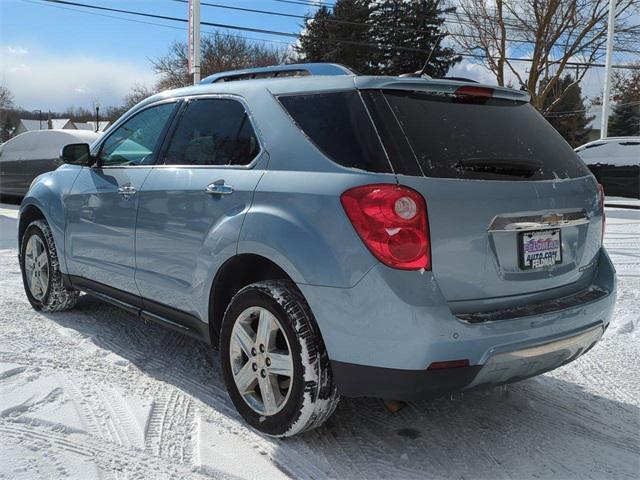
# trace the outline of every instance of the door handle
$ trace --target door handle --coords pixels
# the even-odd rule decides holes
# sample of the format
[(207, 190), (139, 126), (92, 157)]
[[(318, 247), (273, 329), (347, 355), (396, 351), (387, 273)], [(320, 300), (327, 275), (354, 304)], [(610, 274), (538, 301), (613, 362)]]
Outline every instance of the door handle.
[(222, 179), (214, 182), (208, 185), (204, 190), (207, 194), (224, 195), (228, 195), (234, 193), (234, 188), (231, 186), (226, 184), (224, 180)]
[(138, 191), (133, 187), (129, 185), (128, 185), (123, 186), (118, 188), (118, 193), (123, 199), (127, 200)]

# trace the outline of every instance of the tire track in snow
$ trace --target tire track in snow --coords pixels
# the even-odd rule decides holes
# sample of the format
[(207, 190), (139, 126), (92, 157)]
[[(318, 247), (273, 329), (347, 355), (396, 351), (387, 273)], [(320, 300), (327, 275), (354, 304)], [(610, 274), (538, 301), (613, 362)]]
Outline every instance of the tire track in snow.
[[(0, 431), (5, 439), (13, 440), (13, 443), (42, 451), (67, 452), (91, 459), (102, 471), (116, 471), (131, 476), (142, 478), (181, 478), (198, 479), (211, 478), (198, 474), (192, 467), (173, 462), (148, 454), (144, 451), (132, 448), (127, 448), (117, 444), (98, 441), (89, 436), (74, 434), (69, 435), (53, 430), (31, 425), (0, 421)], [(231, 478), (220, 471), (216, 478)]]

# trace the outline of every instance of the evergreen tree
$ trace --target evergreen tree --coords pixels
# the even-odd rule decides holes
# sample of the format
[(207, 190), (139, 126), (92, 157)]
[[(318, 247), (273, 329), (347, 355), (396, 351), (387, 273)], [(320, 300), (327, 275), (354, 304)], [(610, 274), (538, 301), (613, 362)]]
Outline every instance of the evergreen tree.
[(369, 18), (372, 40), (380, 46), (374, 53), (374, 64), (381, 75), (396, 75), (421, 71), (428, 57), (429, 60), (424, 73), (434, 77), (444, 77), (450, 67), (462, 59), (450, 48), (442, 46), (445, 35), (442, 32), (443, 19), (442, 14), (453, 12), (455, 8), (446, 8), (441, 0), (379, 0), (371, 5), (372, 10)]
[(296, 50), (303, 60), (309, 62), (329, 62), (342, 64), (359, 73), (373, 73), (370, 64), (372, 48), (362, 44), (371, 42), (367, 24), (370, 10), (368, 0), (338, 0), (331, 11), (324, 6), (317, 10), (312, 20), (306, 22), (306, 30), (302, 32)]
[(612, 114), (609, 118), (608, 136), (640, 136), (640, 101), (636, 100), (634, 102), (633, 96), (629, 93), (625, 93), (620, 98), (619, 103), (614, 106)]
[(613, 108), (612, 114), (609, 118), (609, 123), (608, 132), (609, 136), (640, 136), (640, 70), (634, 70), (628, 75), (624, 75), (618, 72), (615, 73), (613, 79), (613, 88), (614, 98), (617, 103)]
[(360, 73), (394, 75), (420, 71), (429, 57), (429, 61), (425, 73), (437, 77), (444, 76), (450, 67), (460, 59), (451, 48), (442, 47), (443, 36), (441, 30), (444, 20), (441, 15), (454, 10), (442, 7), (442, 0), (337, 0), (332, 11), (323, 6), (317, 10), (312, 20), (306, 22), (306, 30), (301, 33), (299, 44), (296, 49), (302, 60), (340, 63)]
[[(546, 98), (544, 103), (545, 115), (547, 119), (572, 147), (580, 146), (588, 141), (589, 130), (588, 125), (594, 117), (587, 117), (585, 113), (586, 109), (582, 95), (580, 84), (570, 85), (575, 81), (571, 75), (566, 75)], [(559, 92), (564, 92), (564, 95), (557, 101)]]

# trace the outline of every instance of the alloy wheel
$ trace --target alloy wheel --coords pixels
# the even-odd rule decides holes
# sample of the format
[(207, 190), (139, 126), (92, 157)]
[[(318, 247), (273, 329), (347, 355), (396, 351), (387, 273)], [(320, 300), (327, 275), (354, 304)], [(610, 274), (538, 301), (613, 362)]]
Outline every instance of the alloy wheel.
[(49, 264), (47, 251), (43, 241), (39, 236), (34, 234), (28, 240), (25, 250), (25, 258), (24, 260), (25, 274), (30, 293), (36, 300), (41, 301), (45, 295), (49, 284)]
[(275, 315), (265, 308), (256, 306), (244, 310), (235, 321), (231, 335), (229, 352), (233, 379), (240, 394), (249, 407), (259, 414), (270, 416), (279, 412), (285, 405), (292, 390), (294, 370), (291, 349), (283, 327)]

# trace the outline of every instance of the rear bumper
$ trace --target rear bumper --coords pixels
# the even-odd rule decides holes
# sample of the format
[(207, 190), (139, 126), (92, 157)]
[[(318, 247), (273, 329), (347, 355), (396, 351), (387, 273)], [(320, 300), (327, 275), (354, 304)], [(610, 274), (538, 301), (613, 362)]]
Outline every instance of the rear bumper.
[[(449, 392), (489, 384), (508, 383), (539, 374), (569, 362), (586, 351), (592, 344), (575, 349), (562, 348), (539, 357), (527, 358), (530, 349), (546, 345), (552, 346), (591, 331), (598, 331), (597, 341), (609, 322), (614, 308), (616, 292), (615, 271), (606, 251), (602, 248), (592, 283), (593, 288), (606, 293), (585, 298), (584, 303), (560, 302), (554, 311), (529, 312), (521, 317), (474, 323), (460, 319), (454, 314), (439, 290), (437, 282), (430, 273), (397, 271), (377, 265), (355, 287), (348, 289), (299, 285), (317, 320), (332, 363), (338, 390), (346, 396), (374, 396), (402, 399), (434, 397)], [(426, 370), (430, 363), (448, 360), (468, 360), (471, 367), (442, 371)], [(503, 368), (505, 360), (510, 358), (508, 368)], [(497, 373), (502, 367), (503, 375)]]
[(598, 326), (576, 335), (563, 339), (527, 348), (493, 354), (485, 364), (466, 367), (434, 370), (400, 370), (366, 366), (332, 361), (333, 374), (341, 394), (352, 397), (369, 396), (401, 400), (412, 400), (438, 397), (450, 393), (485, 386), (495, 386), (518, 381), (547, 372), (574, 360), (594, 346), (604, 333), (604, 327)]

